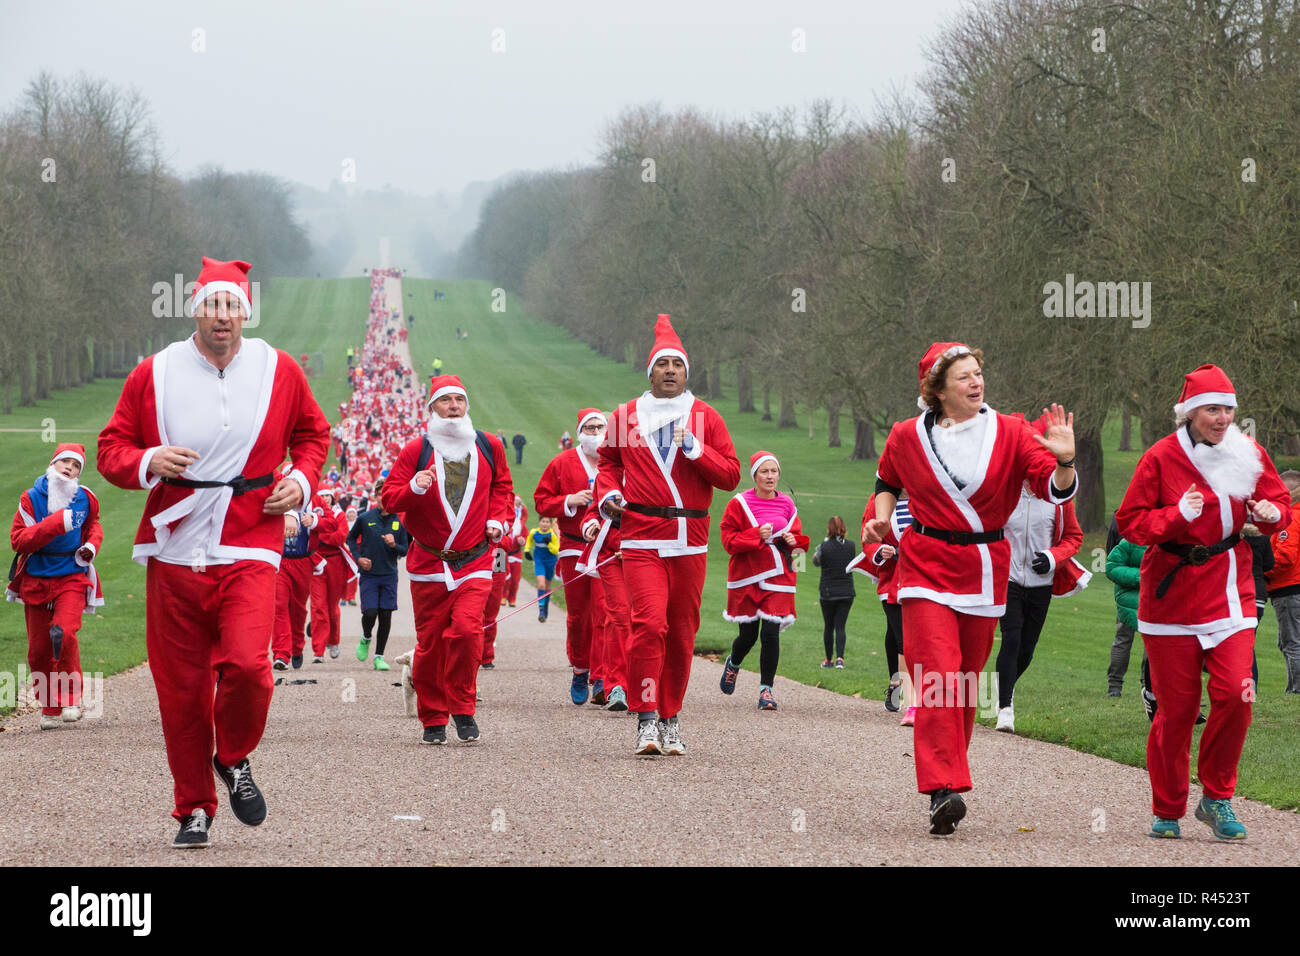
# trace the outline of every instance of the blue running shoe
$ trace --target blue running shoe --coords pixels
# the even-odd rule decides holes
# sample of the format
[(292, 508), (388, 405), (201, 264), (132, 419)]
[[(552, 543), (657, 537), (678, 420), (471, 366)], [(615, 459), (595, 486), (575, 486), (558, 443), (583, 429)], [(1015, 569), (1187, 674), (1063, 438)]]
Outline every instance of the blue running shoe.
[(1211, 827), (1216, 837), (1221, 840), (1241, 840), (1246, 838), (1246, 828), (1236, 818), (1229, 799), (1211, 799), (1203, 797), (1195, 810), (1195, 817)]
[(1180, 826), (1178, 820), (1155, 817), (1150, 831), (1149, 836), (1156, 838), (1176, 839), (1181, 837)]
[(588, 700), (588, 672), (584, 671), (573, 675), (571, 686), (571, 700), (576, 705), (582, 705)]
[(720, 688), (723, 693), (731, 695), (734, 691), (739, 671), (738, 667), (732, 663), (729, 654), (725, 663), (723, 672), (720, 683)]

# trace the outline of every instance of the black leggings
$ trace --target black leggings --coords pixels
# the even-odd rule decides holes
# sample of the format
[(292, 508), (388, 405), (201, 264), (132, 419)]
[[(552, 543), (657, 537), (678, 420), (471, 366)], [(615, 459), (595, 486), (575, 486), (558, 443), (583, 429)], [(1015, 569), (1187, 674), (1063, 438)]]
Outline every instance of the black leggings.
[(1020, 676), (1027, 670), (1043, 628), (1052, 597), (1051, 585), (1027, 588), (1011, 581), (1008, 586), (1006, 610), (1001, 620), (1001, 645), (996, 663), (999, 692), (999, 709), (1010, 706), (1015, 685)]
[(746, 655), (761, 638), (760, 662), (760, 683), (770, 687), (773, 683), (779, 659), (779, 639), (780, 627), (777, 622), (764, 619), (740, 623), (738, 636), (733, 643), (731, 651), (731, 660), (734, 665), (739, 665)]
[(824, 632), (823, 636), (826, 659), (843, 658), (846, 644), (846, 623), (854, 598), (850, 597), (828, 600), (822, 599), (820, 603), (824, 621)]
[(885, 638), (885, 648), (890, 681), (894, 680), (899, 671), (900, 656), (904, 655), (901, 604), (882, 602), (882, 607), (886, 616), (887, 626)]
[(378, 618), (378, 630), (375, 649), (376, 656), (383, 656), (390, 631), (392, 611), (387, 609), (363, 610), (362, 617), (363, 634), (369, 639), (373, 626)]

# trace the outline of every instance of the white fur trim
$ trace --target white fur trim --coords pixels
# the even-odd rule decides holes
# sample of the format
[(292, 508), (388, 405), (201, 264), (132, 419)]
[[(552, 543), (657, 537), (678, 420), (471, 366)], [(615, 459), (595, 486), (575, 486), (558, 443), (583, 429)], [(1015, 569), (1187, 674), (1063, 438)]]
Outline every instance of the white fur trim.
[(248, 295), (240, 285), (226, 280), (212, 281), (205, 285), (196, 287), (190, 301), (190, 317), (194, 317), (199, 305), (208, 297), (220, 291), (225, 291), (234, 295), (243, 306), (246, 319), (252, 317), (252, 307)]
[(595, 419), (599, 419), (607, 427), (608, 423), (605, 415), (601, 412), (590, 412), (580, 420), (578, 424), (578, 430), (580, 433), (585, 424)]
[(779, 469), (780, 467), (779, 462), (775, 455), (767, 454), (758, 459), (751, 465), (750, 472), (751, 478), (753, 478), (758, 468), (766, 461), (771, 461), (777, 464)]
[(1188, 493), (1185, 493), (1179, 501), (1178, 505), (1180, 514), (1189, 524), (1201, 515), (1201, 507), (1193, 511), (1187, 500)]
[(649, 377), (651, 371), (658, 359), (665, 356), (681, 358), (686, 368), (687, 375), (689, 380), (689, 361), (686, 355), (682, 351), (672, 348), (661, 348), (653, 353), (650, 357), (647, 367), (647, 377)]
[(451, 385), (447, 385), (441, 387), (433, 392), (426, 401), (426, 409), (431, 407), (434, 401), (443, 395), (452, 394), (458, 394), (466, 398), (468, 404), (467, 394), (464, 388)]
[(85, 466), (84, 456), (70, 450), (66, 450), (55, 455), (50, 462), (51, 465), (60, 460), (69, 459), (77, 461), (83, 470)]
[(62, 510), (63, 517), (64, 531), (65, 533), (73, 530), (72, 521), (73, 523), (73, 513), (71, 509), (66, 508)]
[(1207, 405), (1221, 405), (1235, 408), (1237, 404), (1235, 393), (1205, 392), (1190, 397), (1185, 401), (1176, 403), (1174, 407), (1175, 416), (1180, 417), (1184, 416), (1193, 409)]
[(418, 485), (414, 476), (409, 483), (410, 490), (416, 495), (424, 495), (429, 489), (418, 486)]
[(141, 488), (146, 489), (150, 489), (160, 481), (160, 476), (149, 474), (149, 465), (154, 454), (164, 446), (160, 445), (152, 448), (146, 449), (140, 461), (138, 472), (138, 480)]

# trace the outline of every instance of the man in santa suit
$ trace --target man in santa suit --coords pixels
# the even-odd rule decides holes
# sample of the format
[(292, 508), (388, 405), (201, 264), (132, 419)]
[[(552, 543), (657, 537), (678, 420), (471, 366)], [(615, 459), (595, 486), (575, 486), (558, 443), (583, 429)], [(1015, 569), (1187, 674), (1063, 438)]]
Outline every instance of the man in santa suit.
[(42, 712), (40, 727), (43, 731), (82, 719), (82, 676), (77, 635), (83, 613), (92, 613), (104, 603), (93, 561), (102, 540), (98, 499), (77, 480), (84, 464), (84, 446), (66, 442), (57, 447), (44, 474), (21, 497), (11, 527), (11, 546), (18, 555), (14, 576), (6, 590), (7, 599), (24, 604), (28, 638), (28, 665), (32, 674), (34, 691)]
[(516, 606), (518, 588), (520, 583), (523, 567), (522, 548), (528, 532), (528, 521), (529, 513), (520, 496), (515, 495), (513, 509), (503, 535), (503, 546), (507, 553), (507, 580), (503, 597), (503, 603), (508, 603), (510, 607)]
[[(497, 634), (497, 620), (502, 603), (508, 574), (506, 544), (510, 540), (504, 532), (493, 549), (492, 586), (484, 607), (483, 626), (483, 644), (480, 666), (485, 669), (495, 669), (495, 641)], [(509, 513), (503, 516), (502, 524), (503, 528), (509, 523)]]
[(606, 690), (605, 709), (614, 712), (627, 711), (627, 650), (629, 626), (629, 611), (620, 548), (621, 542), (620, 521), (602, 516), (594, 501), (586, 510), (583, 522), (583, 536), (589, 543), (576, 568), (579, 573), (587, 573), (592, 579), (593, 626), (592, 631), (593, 659), (599, 662), (600, 677)]
[(316, 527), (314, 560), (315, 570), (311, 583), (311, 637), (314, 663), (323, 663), (327, 650), (331, 658), (339, 658), (341, 605), (348, 581), (358, 574), (355, 562), (345, 544), (349, 527), (343, 511), (338, 505), (339, 490), (322, 488), (318, 494), (323, 506), (317, 506), (318, 522)]
[[(570, 695), (575, 706), (585, 703), (588, 697), (592, 624), (591, 577), (574, 569), (585, 549), (581, 526), (585, 510), (592, 500), (598, 465), (598, 449), (605, 435), (606, 418), (599, 409), (587, 408), (578, 414), (579, 445), (562, 451), (553, 458), (544, 471), (535, 490), (534, 501), (539, 516), (551, 517), (556, 523), (560, 537), (558, 556), (558, 573), (563, 582), (567, 615), (567, 635), (566, 648), (572, 672)], [(595, 691), (604, 703), (603, 687)]]
[(513, 493), (504, 447), (494, 436), (475, 430), (469, 417), (467, 393), (457, 375), (434, 376), (427, 407), (432, 413), (424, 437), (406, 443), (379, 495), (385, 512), (400, 514), (413, 543), (406, 557), (418, 640), (411, 671), (425, 744), (445, 745), (448, 717), (453, 718), (461, 742), (475, 742), (481, 733), (474, 719), (476, 676), (482, 650), (483, 611), (491, 591), (493, 545), (503, 535), (500, 517), (510, 509)]
[[(248, 757), (261, 739), (270, 705), (273, 678), (267, 651), (274, 627), (276, 574), (281, 558), (285, 514), (310, 499), (329, 449), (329, 426), (293, 356), (241, 333), (251, 309), (247, 262), (205, 259), (190, 304), (197, 331), (146, 359), (129, 374), (111, 420), (99, 435), (97, 464), (102, 475), (118, 487), (149, 490), (132, 556), (146, 565), (147, 653), (158, 696), (168, 760), (175, 784), (175, 818), (182, 822), (173, 847), (206, 847), (217, 802), (213, 769), (227, 786), (235, 818), (253, 827), (265, 820), (266, 802), (252, 779)], [(293, 469), (277, 481), (275, 470), (288, 454)]]
[(706, 571), (710, 505), (714, 489), (733, 491), (739, 482), (740, 465), (722, 416), (686, 389), (689, 366), (685, 351), (666, 314), (658, 315), (654, 342), (646, 367), (651, 389), (613, 411), (605, 441), (600, 447), (596, 497), (604, 517), (621, 517), (623, 567), (630, 612), (627, 672), (630, 709), (639, 716), (635, 754), (685, 754), (678, 717), (688, 682), (700, 611), (700, 599)]
[(1202, 695), (1201, 671), (1208, 668), (1211, 708), (1200, 742), (1197, 773), (1204, 793), (1194, 814), (1222, 840), (1245, 839), (1245, 830), (1230, 807), (1254, 697), (1251, 670), (1257, 620), (1251, 549), (1239, 532), (1250, 521), (1266, 536), (1284, 529), (1291, 521), (1290, 496), (1266, 451), (1233, 424), (1237, 401), (1232, 383), (1219, 367), (1205, 364), (1187, 375), (1180, 400), (1174, 407), (1178, 429), (1150, 447), (1139, 462), (1115, 521), (1124, 539), (1147, 547), (1140, 571), (1138, 629), (1148, 656), (1152, 687), (1159, 704), (1150, 729), (1146, 758), (1153, 794), (1153, 837), (1178, 838), (1188, 802), (1190, 747)]
[(1011, 550), (1002, 530), (1018, 502), (1023, 481), (1037, 497), (1060, 504), (1075, 494), (1073, 416), (1054, 404), (1040, 436), (1020, 417), (996, 413), (984, 402), (983, 353), (958, 342), (933, 343), (918, 364), (923, 415), (894, 425), (878, 462), (874, 517), (863, 525), (867, 544), (879, 543), (888, 532), (899, 494), (905, 489), (913, 521), (898, 557), (898, 587), (907, 659), (918, 676), (916, 690), (920, 706), (915, 718), (915, 761), (918, 791), (930, 796), (930, 833), (950, 835), (967, 811), (961, 794), (973, 788), (967, 754), (979, 700), (978, 681), (992, 647), (994, 628), (1006, 608)]

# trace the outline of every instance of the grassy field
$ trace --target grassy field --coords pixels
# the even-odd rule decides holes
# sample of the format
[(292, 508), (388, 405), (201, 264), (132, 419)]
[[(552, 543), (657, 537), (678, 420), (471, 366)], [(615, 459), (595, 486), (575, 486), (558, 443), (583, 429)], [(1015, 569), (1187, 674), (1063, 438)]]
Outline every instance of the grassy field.
[[(522, 466), (512, 468), (516, 489), (531, 504), (532, 491), (563, 430), (575, 431), (577, 409), (590, 405), (608, 409), (646, 389), (644, 370), (606, 360), (563, 331), (529, 318), (512, 298), (503, 312), (492, 312), (489, 283), (407, 279), (406, 310), (416, 316), (410, 340), (416, 370), (427, 377), (435, 354), (467, 383), (475, 426), (485, 430), (522, 431), (528, 439)], [(1080, 558), (1098, 574), (1087, 591), (1055, 602), (1032, 666), (1017, 687), (1017, 732), (1142, 767), (1148, 724), (1141, 709), (1137, 683), (1140, 648), (1133, 656), (1122, 699), (1105, 697), (1108, 653), (1114, 630), (1112, 591), (1093, 552), (1103, 541), (1097, 536), (1086, 539)], [(849, 462), (848, 448), (828, 449), (824, 413), (815, 417), (813, 439), (802, 407), (797, 429), (781, 430), (755, 413), (738, 414), (733, 386), (716, 405), (725, 417), (742, 462), (761, 446), (783, 461), (782, 489), (794, 493), (807, 534), (820, 541), (830, 515), (840, 515), (855, 529), (874, 477), (874, 462)], [(265, 300), (266, 316), (256, 334), (291, 352), (324, 356), (312, 387), (329, 415), (347, 395), (344, 354), (348, 345), (360, 346), (368, 284), (360, 280), (278, 280)], [(129, 546), (144, 498), (106, 486), (95, 474), (87, 479), (105, 501), (106, 545), (101, 563), (109, 605), (83, 629), (86, 667), (110, 673), (143, 660), (143, 569), (129, 561)], [(884, 618), (869, 582), (862, 578), (850, 620), (845, 670), (823, 670), (816, 570), (801, 576), (798, 598), (801, 619), (782, 636), (781, 675), (863, 698), (882, 699), (888, 677), (883, 648)], [(1239, 793), (1282, 808), (1300, 806), (1300, 766), (1295, 755), (1300, 698), (1283, 696), (1284, 675), (1272, 612), (1267, 610), (1258, 635), (1260, 692), (1241, 765)], [(0, 421), (0, 428), (40, 428), (45, 417), (56, 419), (60, 437), (92, 444), (122, 385), (112, 381), (76, 389)], [(714, 531), (697, 650), (725, 652), (736, 631), (723, 617), (726, 559)], [(6, 434), (0, 481), (14, 500), (39, 472), (49, 453), (39, 434)], [(1112, 423), (1105, 436), (1107, 508), (1116, 507), (1139, 455), (1117, 453), (1118, 423)], [(9, 604), (0, 617), (0, 670), (11, 671), (26, 654), (20, 608)], [(741, 678), (736, 706), (753, 706), (758, 678), (748, 673)], [(715, 527), (730, 495), (719, 493), (713, 507)], [(648, 348), (653, 317), (640, 319)], [(469, 339), (456, 340), (456, 327), (470, 331)], [(744, 663), (756, 669), (757, 650)], [(692, 693), (716, 692), (699, 686)]]

